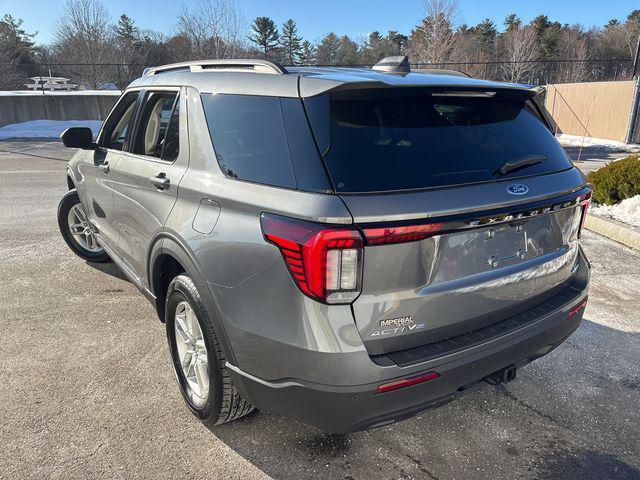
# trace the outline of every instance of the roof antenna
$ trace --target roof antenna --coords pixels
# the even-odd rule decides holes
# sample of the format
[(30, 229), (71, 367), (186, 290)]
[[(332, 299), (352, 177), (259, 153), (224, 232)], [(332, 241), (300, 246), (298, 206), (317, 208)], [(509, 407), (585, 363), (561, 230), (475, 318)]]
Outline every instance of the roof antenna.
[(384, 58), (373, 66), (372, 70), (383, 72), (392, 73), (410, 73), (411, 71), (407, 55), (401, 56), (392, 56)]

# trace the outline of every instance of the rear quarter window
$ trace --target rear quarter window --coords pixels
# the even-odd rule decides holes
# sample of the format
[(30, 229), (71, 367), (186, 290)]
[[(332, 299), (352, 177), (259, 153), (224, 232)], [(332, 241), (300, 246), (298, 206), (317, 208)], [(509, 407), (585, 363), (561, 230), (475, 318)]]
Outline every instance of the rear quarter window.
[(288, 148), (281, 107), (281, 98), (243, 95), (203, 94), (202, 98), (206, 119), (214, 148), (220, 167), (227, 176), (237, 179), (274, 186), (289, 188), (297, 188)]

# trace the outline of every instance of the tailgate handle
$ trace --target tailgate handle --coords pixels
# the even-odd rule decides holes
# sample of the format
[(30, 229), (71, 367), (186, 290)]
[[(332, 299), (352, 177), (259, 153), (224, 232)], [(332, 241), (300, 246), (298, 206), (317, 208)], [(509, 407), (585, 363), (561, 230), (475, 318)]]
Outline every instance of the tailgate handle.
[(152, 184), (156, 186), (157, 189), (162, 190), (167, 189), (170, 185), (170, 179), (165, 176), (167, 175), (163, 172), (161, 172), (157, 174), (157, 175), (150, 178)]

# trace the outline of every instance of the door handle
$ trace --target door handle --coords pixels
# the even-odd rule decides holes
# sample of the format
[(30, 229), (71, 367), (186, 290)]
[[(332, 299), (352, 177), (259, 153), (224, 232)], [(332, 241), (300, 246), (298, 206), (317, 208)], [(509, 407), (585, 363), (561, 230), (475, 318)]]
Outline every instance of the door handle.
[(99, 165), (98, 164), (98, 169), (105, 173), (109, 173), (110, 170), (109, 163), (106, 161)]
[(151, 182), (157, 189), (162, 190), (167, 189), (170, 185), (170, 179), (166, 177), (166, 173), (162, 172), (157, 174), (157, 175), (150, 178)]

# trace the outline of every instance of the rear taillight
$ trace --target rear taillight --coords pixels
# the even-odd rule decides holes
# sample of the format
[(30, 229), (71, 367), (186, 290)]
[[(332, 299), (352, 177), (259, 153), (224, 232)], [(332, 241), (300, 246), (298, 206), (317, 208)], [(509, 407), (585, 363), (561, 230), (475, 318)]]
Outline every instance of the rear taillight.
[(278, 247), (293, 279), (300, 290), (308, 296), (325, 303), (349, 303), (359, 296), (363, 244), (361, 234), (353, 227), (330, 226), (266, 213), (261, 215), (261, 225), (265, 239)]
[(444, 223), (432, 223), (428, 224), (388, 227), (366, 227), (362, 229), (366, 240), (367, 245), (374, 245), (418, 241), (429, 237), (439, 232), (443, 227)]
[(580, 227), (578, 231), (578, 238), (579, 238), (583, 229), (586, 219), (590, 202), (590, 199), (592, 194), (591, 190), (585, 194), (580, 196), (578, 199), (579, 203), (585, 202), (582, 210), (582, 217), (580, 223)]

